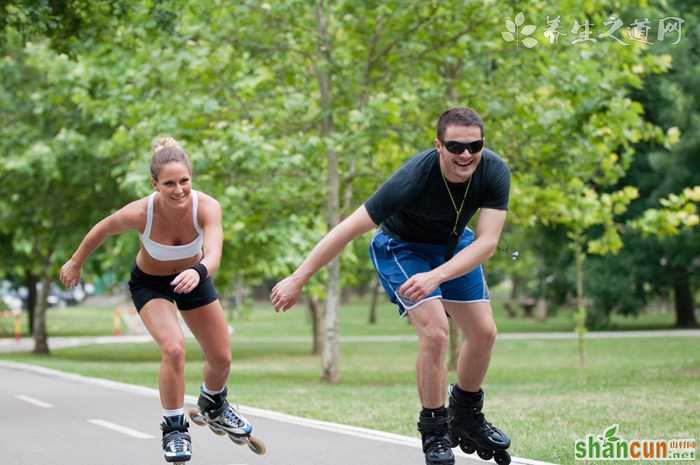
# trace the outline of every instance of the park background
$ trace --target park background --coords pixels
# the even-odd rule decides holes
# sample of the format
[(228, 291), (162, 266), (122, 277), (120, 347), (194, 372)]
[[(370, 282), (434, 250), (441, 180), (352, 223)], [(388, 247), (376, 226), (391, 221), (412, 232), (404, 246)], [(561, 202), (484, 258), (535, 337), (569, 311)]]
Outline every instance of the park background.
[[(2, 357), (155, 387), (159, 354), (153, 343), (48, 350), (49, 336), (112, 334), (114, 305), (105, 295), (125, 296), (124, 285), (139, 243), (135, 233), (109, 239), (84, 266), (84, 278), (100, 295), (75, 308), (49, 309), (58, 269), (93, 224), (128, 202), (149, 193), (150, 141), (164, 133), (179, 139), (193, 161), (194, 187), (217, 198), (224, 210), (224, 258), (216, 278), (234, 331), (232, 389), (238, 403), (414, 436), (418, 404), (414, 380), (415, 343), (411, 329), (379, 293), (367, 253), (369, 235), (360, 238), (313, 280), (297, 310), (276, 316), (264, 296), (273, 283), (295, 269), (321, 235), (360, 204), (409, 156), (432, 145), (436, 117), (450, 106), (471, 106), (485, 119), (487, 146), (507, 160), (513, 175), (508, 223), (498, 251), (487, 267), (499, 332), (508, 333), (568, 331), (571, 339), (505, 338), (497, 343), (486, 385), (488, 418), (513, 436), (515, 456), (573, 464), (573, 441), (619, 422), (621, 436), (632, 438), (698, 437), (700, 360), (697, 337), (593, 338), (586, 331), (696, 328), (700, 257), (697, 203), (700, 199), (700, 80), (698, 3), (682, 1), (565, 1), (561, 2), (381, 1), (186, 2), (182, 1), (74, 1), (0, 2), (0, 271), (5, 315), (13, 315), (13, 302), (21, 296), (20, 331), (35, 340), (34, 352)], [(202, 359), (195, 344), (188, 343), (187, 393), (197, 393)], [(15, 318), (0, 318), (0, 334), (11, 338)]]

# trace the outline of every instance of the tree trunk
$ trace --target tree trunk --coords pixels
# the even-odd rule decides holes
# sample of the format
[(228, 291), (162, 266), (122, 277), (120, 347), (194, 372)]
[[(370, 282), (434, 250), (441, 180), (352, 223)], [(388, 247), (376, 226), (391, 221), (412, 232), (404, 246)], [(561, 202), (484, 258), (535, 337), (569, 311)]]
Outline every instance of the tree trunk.
[(507, 314), (509, 318), (516, 318), (517, 314), (516, 309), (518, 305), (517, 298), (519, 289), (522, 281), (519, 277), (515, 276), (511, 276), (511, 288), (508, 300), (504, 304)]
[(242, 274), (238, 274), (236, 277), (235, 286), (235, 305), (228, 305), (228, 317), (229, 321), (233, 321), (235, 313), (237, 312), (239, 317), (241, 316), (241, 312), (244, 308), (245, 304), (245, 282)]
[(43, 273), (41, 290), (38, 297), (38, 305), (36, 309), (33, 328), (34, 348), (32, 353), (49, 355), (48, 338), (46, 328), (46, 316), (48, 304), (49, 286), (51, 281), (50, 268), (50, 257), (45, 264)]
[[(327, 226), (329, 231), (338, 224), (340, 219), (339, 204), (340, 187), (338, 158), (331, 141), (334, 130), (333, 111), (333, 105), (330, 70), (331, 62), (331, 47), (328, 29), (330, 13), (330, 6), (323, 0), (316, 0), (317, 37), (317, 61), (314, 66), (319, 86), (322, 115), (321, 122), (321, 137), (327, 144), (327, 182), (326, 215)], [(339, 327), (338, 314), (340, 295), (340, 259), (337, 257), (329, 263), (329, 276), (327, 286), (327, 295), (324, 327), (324, 338), (322, 362), (323, 366), (321, 380), (336, 384), (340, 379), (339, 356), (340, 349), (339, 342)]]
[(32, 334), (34, 326), (34, 318), (36, 310), (38, 297), (37, 296), (37, 288), (38, 278), (35, 274), (30, 271), (28, 271), (25, 276), (25, 285), (28, 291), (27, 300), (28, 328), (29, 333)]
[(321, 380), (331, 383), (337, 383), (340, 379), (340, 355), (339, 332), (339, 320), (338, 315), (340, 292), (340, 261), (337, 257), (329, 264), (329, 282), (327, 288), (327, 297), (325, 311), (323, 353), (322, 360), (323, 368)]
[(586, 309), (584, 304), (583, 287), (583, 262), (585, 257), (583, 250), (583, 238), (579, 233), (576, 237), (575, 248), (576, 280), (576, 292), (577, 312), (575, 316), (576, 326), (575, 330), (578, 336), (579, 365), (581, 369), (586, 366), (586, 350), (585, 337), (587, 332), (586, 323)]
[(674, 282), (674, 297), (676, 317), (676, 322), (675, 326), (681, 328), (696, 328), (698, 325), (695, 315), (695, 311), (693, 298), (693, 294), (691, 290), (687, 271), (684, 270), (680, 273), (678, 273)]
[(306, 294), (310, 319), (311, 320), (313, 341), (312, 346), (311, 353), (317, 355), (322, 353), (323, 347), (323, 342), (324, 318), (323, 316), (324, 302), (318, 299), (313, 298), (310, 294)]
[(377, 306), (379, 291), (380, 293), (381, 284), (377, 278), (372, 287), (370, 308), (369, 311), (369, 321), (368, 319), (369, 324), (377, 324)]
[(544, 297), (540, 297), (537, 299), (536, 310), (536, 317), (538, 321), (546, 321), (548, 317), (548, 305), (547, 301)]

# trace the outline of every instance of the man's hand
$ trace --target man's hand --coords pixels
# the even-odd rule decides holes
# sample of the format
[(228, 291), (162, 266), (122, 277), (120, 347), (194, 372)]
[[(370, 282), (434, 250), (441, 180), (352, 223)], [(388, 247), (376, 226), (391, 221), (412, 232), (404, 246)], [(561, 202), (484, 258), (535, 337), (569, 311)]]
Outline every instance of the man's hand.
[(441, 283), (432, 272), (425, 272), (423, 273), (417, 273), (407, 280), (399, 289), (399, 294), (413, 301), (417, 302), (423, 299), (435, 290)]
[(71, 288), (76, 286), (80, 282), (81, 272), (81, 266), (74, 261), (73, 259), (69, 259), (61, 268), (59, 274), (59, 278), (63, 285), (67, 288)]
[(200, 277), (196, 270), (188, 268), (177, 275), (174, 279), (170, 284), (175, 287), (173, 292), (177, 293), (186, 294), (192, 291), (198, 285), (200, 281)]
[(292, 275), (275, 284), (271, 292), (270, 299), (276, 311), (286, 311), (295, 305), (303, 288), (304, 283), (296, 276)]

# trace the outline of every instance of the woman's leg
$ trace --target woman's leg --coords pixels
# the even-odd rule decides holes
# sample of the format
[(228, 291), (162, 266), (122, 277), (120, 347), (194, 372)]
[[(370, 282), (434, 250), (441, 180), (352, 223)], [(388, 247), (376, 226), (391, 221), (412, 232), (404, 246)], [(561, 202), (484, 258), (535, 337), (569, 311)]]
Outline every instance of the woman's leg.
[(160, 348), (162, 358), (159, 379), (159, 388), (162, 407), (167, 410), (175, 410), (183, 407), (185, 390), (184, 374), (185, 352), (184, 339), (177, 316), (177, 311), (173, 303), (164, 299), (152, 299), (146, 303), (140, 311), (140, 315), (145, 326)]
[(180, 312), (183, 318), (202, 348), (205, 359), (203, 374), (204, 383), (207, 388), (214, 391), (219, 391), (225, 387), (229, 374), (231, 362), (231, 353), (229, 337), (229, 329), (219, 299), (211, 303), (198, 308)]

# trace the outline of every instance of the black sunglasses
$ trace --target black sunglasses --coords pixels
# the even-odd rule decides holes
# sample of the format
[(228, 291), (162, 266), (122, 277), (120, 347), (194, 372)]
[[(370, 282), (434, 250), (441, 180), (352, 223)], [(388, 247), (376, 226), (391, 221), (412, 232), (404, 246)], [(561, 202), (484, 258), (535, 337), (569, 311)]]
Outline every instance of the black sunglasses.
[(444, 141), (443, 144), (448, 151), (454, 154), (462, 154), (465, 149), (471, 154), (477, 153), (483, 149), (484, 143), (483, 139), (479, 139), (474, 141), (465, 143), (457, 141), (452, 140), (448, 141)]

